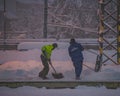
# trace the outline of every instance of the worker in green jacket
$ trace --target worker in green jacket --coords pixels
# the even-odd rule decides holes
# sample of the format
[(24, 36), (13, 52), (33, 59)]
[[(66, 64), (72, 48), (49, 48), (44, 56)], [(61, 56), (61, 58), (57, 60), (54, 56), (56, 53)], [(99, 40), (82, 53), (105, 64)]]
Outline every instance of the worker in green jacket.
[(43, 79), (49, 79), (45, 76), (48, 74), (49, 70), (49, 64), (51, 64), (51, 56), (52, 52), (56, 47), (57, 49), (58, 44), (57, 46), (57, 43), (54, 43), (50, 45), (46, 45), (41, 48), (42, 53), (40, 57), (41, 57), (41, 60), (44, 67), (42, 71), (40, 72), (39, 73), (39, 77), (41, 77)]

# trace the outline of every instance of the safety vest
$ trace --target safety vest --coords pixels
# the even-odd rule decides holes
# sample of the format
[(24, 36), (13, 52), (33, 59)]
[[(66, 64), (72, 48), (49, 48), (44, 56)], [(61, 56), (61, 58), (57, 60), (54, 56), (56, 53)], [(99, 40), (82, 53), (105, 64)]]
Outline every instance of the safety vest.
[(53, 45), (46, 45), (41, 48), (43, 57), (44, 55), (43, 50), (46, 54), (47, 59), (50, 59), (52, 53), (53, 47)]

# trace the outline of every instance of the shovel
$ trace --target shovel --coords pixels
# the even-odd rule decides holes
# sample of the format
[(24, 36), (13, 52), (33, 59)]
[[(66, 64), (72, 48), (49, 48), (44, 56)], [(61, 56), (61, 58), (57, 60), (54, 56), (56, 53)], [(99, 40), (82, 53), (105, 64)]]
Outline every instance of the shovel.
[(64, 77), (62, 73), (57, 73), (51, 62), (49, 62), (51, 66), (54, 71), (54, 73), (52, 73), (52, 76), (56, 79), (60, 79)]

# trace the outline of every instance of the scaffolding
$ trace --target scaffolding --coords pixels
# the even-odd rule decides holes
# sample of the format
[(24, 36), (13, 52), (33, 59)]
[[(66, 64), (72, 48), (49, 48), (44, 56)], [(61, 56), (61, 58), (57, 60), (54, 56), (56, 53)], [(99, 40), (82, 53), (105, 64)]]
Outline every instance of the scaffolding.
[(118, 4), (117, 9), (118, 10), (117, 17), (117, 21), (118, 19), (117, 24), (117, 29), (118, 33), (117, 40), (117, 61), (120, 65), (120, 0), (118, 0), (117, 3)]
[[(95, 69), (95, 71), (100, 71), (103, 64), (104, 64), (108, 61), (111, 61), (112, 63), (117, 65), (120, 64), (120, 54), (119, 50), (120, 44), (119, 35), (120, 37), (119, 28), (119, 13), (120, 1), (118, 0), (99, 0), (99, 10), (98, 8), (99, 24), (98, 32), (99, 38), (98, 37), (99, 46), (99, 55), (97, 57)], [(107, 52), (106, 51), (106, 50), (110, 50), (112, 51), (111, 53), (113, 54), (111, 54)], [(112, 34), (112, 37), (108, 37), (108, 34)], [(114, 6), (116, 7), (111, 7)]]

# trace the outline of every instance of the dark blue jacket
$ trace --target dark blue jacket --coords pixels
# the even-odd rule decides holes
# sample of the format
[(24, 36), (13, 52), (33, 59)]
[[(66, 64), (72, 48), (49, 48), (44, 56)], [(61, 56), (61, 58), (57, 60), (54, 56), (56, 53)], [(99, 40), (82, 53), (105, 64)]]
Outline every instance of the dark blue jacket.
[(72, 61), (75, 63), (76, 62), (83, 61), (84, 57), (83, 59), (83, 55), (82, 52), (84, 49), (80, 43), (74, 42), (75, 43), (71, 43), (68, 49), (69, 53), (69, 57), (70, 56)]

